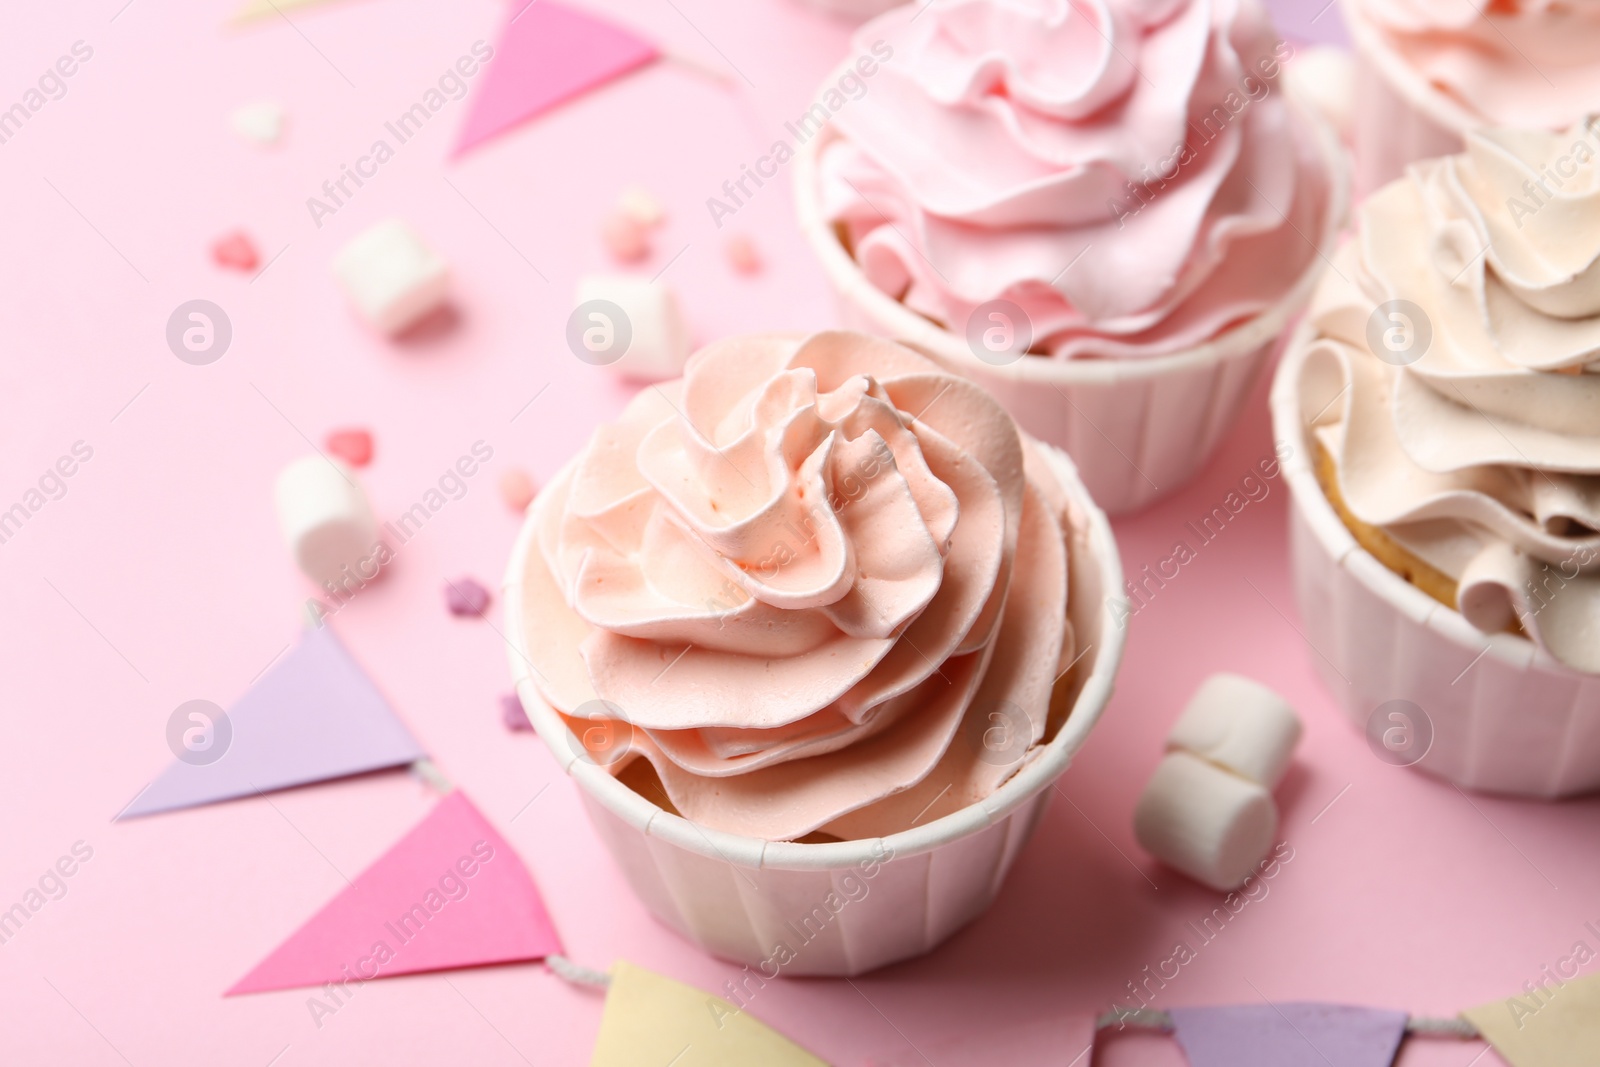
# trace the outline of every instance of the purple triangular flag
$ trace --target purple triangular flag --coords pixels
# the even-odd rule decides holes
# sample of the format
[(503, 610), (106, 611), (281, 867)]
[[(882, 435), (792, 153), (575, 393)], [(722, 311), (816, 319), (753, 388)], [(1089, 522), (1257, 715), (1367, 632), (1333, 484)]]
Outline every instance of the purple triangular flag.
[(366, 674), (352, 658), (327, 625), (305, 632), (297, 646), (271, 668), (226, 713), (226, 724), (212, 726), (215, 743), (226, 745), (218, 756), (206, 760), (179, 758), (154, 780), (116, 817), (120, 819), (185, 808), (408, 764), (426, 755)]
[(1403, 1012), (1330, 1004), (1290, 1003), (1223, 1007), (1171, 1008), (1177, 1038), (1192, 1067), (1390, 1067), (1403, 1037), (1408, 1016)]

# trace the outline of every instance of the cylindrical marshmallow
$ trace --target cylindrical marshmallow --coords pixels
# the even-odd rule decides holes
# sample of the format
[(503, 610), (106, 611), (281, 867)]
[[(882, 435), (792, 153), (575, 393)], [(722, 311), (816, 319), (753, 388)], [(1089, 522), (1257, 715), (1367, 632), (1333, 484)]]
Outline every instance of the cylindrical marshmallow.
[(1296, 711), (1278, 694), (1250, 679), (1235, 674), (1221, 673), (1212, 675), (1201, 684), (1166, 739), (1168, 751), (1181, 750), (1209, 760), (1271, 790), (1281, 781), (1303, 730)]
[(445, 303), (449, 290), (449, 272), (445, 264), (403, 220), (391, 219), (373, 225), (346, 243), (333, 262), (335, 276), (360, 314), (381, 332), (397, 335)]
[(627, 320), (628, 342), (620, 358), (606, 364), (616, 373), (629, 379), (646, 380), (670, 379), (681, 375), (692, 348), (691, 337), (673, 290), (663, 282), (622, 275), (585, 275), (578, 280), (577, 301), (580, 308), (595, 301), (606, 301), (619, 306)]
[(1164, 758), (1141, 795), (1135, 809), (1134, 826), (1137, 839), (1147, 851), (1174, 868), (1219, 891), (1229, 891), (1239, 886), (1268, 852), (1277, 828), (1277, 811), (1266, 788), (1184, 752), (1172, 752)]
[(339, 582), (347, 566), (352, 573), (359, 573), (359, 565), (373, 556), (378, 539), (377, 524), (365, 494), (351, 469), (338, 461), (311, 454), (288, 465), (279, 473), (275, 488), (276, 509), (283, 537), (299, 568), (316, 583)]

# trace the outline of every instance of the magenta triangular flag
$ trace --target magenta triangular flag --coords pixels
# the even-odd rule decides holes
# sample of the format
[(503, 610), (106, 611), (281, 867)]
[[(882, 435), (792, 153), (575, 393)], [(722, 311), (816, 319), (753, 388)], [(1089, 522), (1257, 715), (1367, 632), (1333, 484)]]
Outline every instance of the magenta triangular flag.
[(468, 149), (591, 88), (622, 75), (659, 57), (658, 47), (629, 30), (553, 0), (510, 0), (507, 20), (460, 131), (453, 154), (458, 156)]
[(536, 886), (518, 855), (459, 789), (443, 798), (425, 819), (353, 881), (231, 989), (228, 995), (371, 979), (438, 970), (541, 959), (561, 948)]
[(1290, 1003), (1224, 1007), (1170, 1008), (1177, 1038), (1192, 1067), (1390, 1067), (1405, 1032), (1408, 1015), (1402, 1012), (1330, 1004)]
[(412, 763), (426, 756), (386, 700), (327, 625), (304, 633), (297, 646), (273, 666), (226, 712), (226, 726), (217, 728), (215, 737), (227, 736), (222, 755), (211, 762), (177, 760), (153, 781), (118, 815), (119, 819), (184, 808)]

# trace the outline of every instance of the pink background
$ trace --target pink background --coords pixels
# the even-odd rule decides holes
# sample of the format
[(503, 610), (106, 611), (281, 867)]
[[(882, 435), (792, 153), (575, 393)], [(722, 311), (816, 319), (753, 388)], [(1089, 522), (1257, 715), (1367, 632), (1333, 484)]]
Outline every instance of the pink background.
[[(235, 30), (223, 26), (231, 1), (90, 0), (8, 6), (0, 19), (0, 108), (81, 38), (95, 55), (0, 152), (0, 313), (7, 339), (0, 371), (0, 508), (9, 507), (78, 439), (95, 454), (0, 552), (3, 642), (0, 907), (9, 906), (80, 839), (94, 855), (0, 952), (0, 1059), (81, 1064), (584, 1063), (595, 1037), (601, 1001), (532, 964), (374, 982), (317, 1029), (303, 991), (225, 999), (219, 994), (423, 815), (433, 797), (405, 773), (383, 775), (118, 825), (108, 821), (170, 757), (163, 736), (169, 713), (190, 698), (229, 703), (292, 639), (309, 589), (280, 546), (269, 491), (275, 471), (339, 425), (370, 426), (378, 448), (365, 480), (381, 518), (398, 516), (478, 439), (494, 447), (493, 460), (333, 622), (444, 769), (506, 834), (535, 874), (573, 959), (598, 967), (622, 957), (713, 991), (735, 973), (652, 921), (586, 825), (574, 789), (534, 737), (503, 730), (496, 697), (509, 688), (504, 649), (491, 625), (448, 617), (440, 587), (463, 573), (496, 584), (517, 525), (493, 484), (514, 463), (548, 478), (629, 391), (568, 354), (562, 335), (576, 275), (606, 266), (597, 223), (624, 184), (644, 182), (672, 213), (647, 272), (666, 266), (700, 340), (752, 329), (807, 329), (834, 322), (829, 293), (796, 234), (785, 173), (717, 233), (702, 204), (767, 147), (846, 48), (847, 27), (783, 0), (595, 0), (675, 48), (749, 76), (729, 89), (672, 65), (654, 66), (452, 164), (444, 160), (463, 109), (453, 102), (319, 230), (303, 205), (479, 38), (493, 42), (501, 12), (496, 0), (352, 0)], [(1130, 810), (1180, 704), (1208, 672), (1237, 669), (1282, 690), (1304, 712), (1308, 735), (1279, 799), (1294, 860), (1162, 993), (1159, 1005), (1320, 998), (1443, 1014), (1516, 991), (1600, 924), (1600, 800), (1551, 805), (1475, 797), (1376, 760), (1315, 679), (1287, 582), (1283, 485), (1250, 509), (1136, 617), (1118, 693), (989, 915), (927, 958), (855, 981), (789, 980), (767, 986), (750, 1010), (832, 1061), (915, 1054), (946, 1038), (1109, 1005), (1219, 900), (1145, 856), (1131, 838)], [(455, 268), (456, 322), (399, 346), (373, 337), (348, 312), (329, 277), (329, 258), (357, 230), (395, 213), (411, 221)], [(1270, 448), (1262, 385), (1245, 419), (1200, 482), (1145, 515), (1115, 524), (1128, 571), (1153, 563)], [(207, 368), (179, 363), (163, 342), (169, 312), (194, 297), (223, 305), (235, 328), (231, 351)], [(291, 118), (283, 144), (263, 153), (226, 129), (233, 107), (264, 96), (282, 100)], [(254, 282), (209, 264), (208, 242), (242, 225), (277, 262)], [(1168, 1038), (1123, 1036), (1105, 1045), (1099, 1064), (1179, 1064)], [(732, 228), (752, 235), (770, 264), (755, 280), (729, 270), (719, 244)], [(1402, 1065), (1467, 1065), (1481, 1045), (1412, 1041)]]

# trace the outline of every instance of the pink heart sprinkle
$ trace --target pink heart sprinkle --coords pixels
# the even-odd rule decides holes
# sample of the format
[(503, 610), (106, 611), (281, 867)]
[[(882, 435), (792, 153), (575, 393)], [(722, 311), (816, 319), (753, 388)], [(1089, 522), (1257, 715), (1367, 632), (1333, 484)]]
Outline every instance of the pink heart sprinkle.
[(259, 263), (259, 252), (244, 231), (234, 231), (218, 239), (211, 247), (212, 259), (220, 266), (236, 269), (246, 273), (254, 272)]
[(505, 471), (499, 481), (499, 489), (501, 497), (508, 507), (517, 512), (525, 511), (536, 495), (536, 489), (530, 477), (520, 469), (513, 468)]
[(348, 429), (331, 432), (326, 439), (326, 446), (329, 452), (355, 467), (365, 466), (370, 462), (373, 454), (373, 440), (369, 431), (358, 429)]
[(760, 255), (753, 242), (747, 235), (736, 234), (729, 237), (725, 245), (725, 254), (731, 266), (741, 274), (753, 274), (759, 272), (763, 265)]
[(620, 211), (613, 211), (604, 221), (601, 232), (602, 240), (613, 257), (620, 262), (633, 263), (644, 259), (650, 254), (650, 244), (647, 231), (635, 218)]

